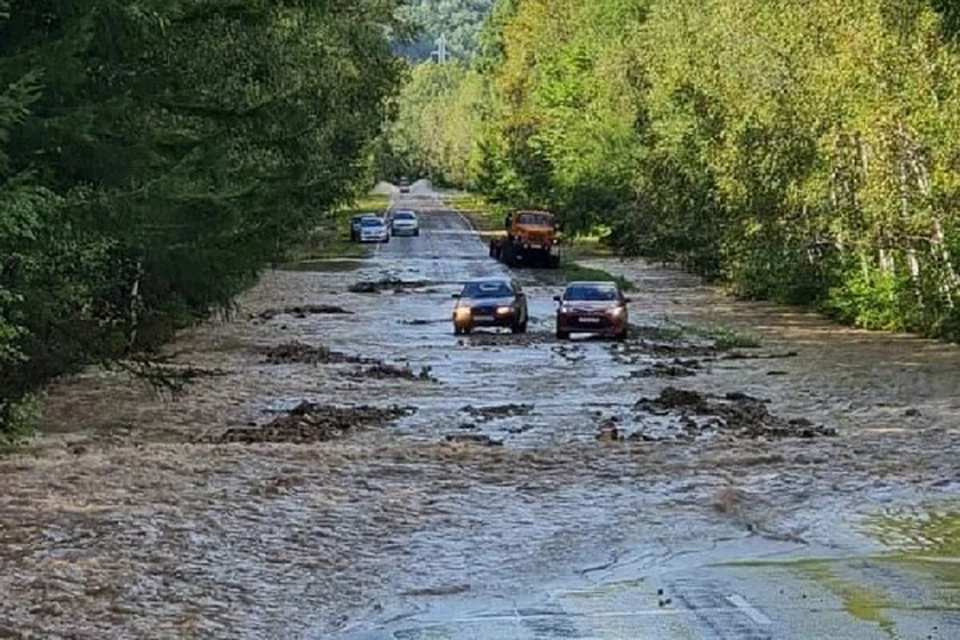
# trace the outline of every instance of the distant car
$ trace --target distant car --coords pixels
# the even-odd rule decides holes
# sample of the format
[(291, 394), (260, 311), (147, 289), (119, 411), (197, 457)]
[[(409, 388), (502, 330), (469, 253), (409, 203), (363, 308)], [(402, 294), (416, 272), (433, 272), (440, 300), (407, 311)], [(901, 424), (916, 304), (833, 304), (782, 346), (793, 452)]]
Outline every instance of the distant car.
[(597, 334), (622, 340), (628, 336), (629, 318), (627, 305), (630, 301), (614, 282), (573, 282), (568, 285), (562, 295), (554, 298), (559, 304), (556, 319), (556, 335), (558, 339), (568, 339), (572, 333), (579, 332)]
[(378, 214), (374, 213), (362, 213), (352, 217), (350, 221), (350, 237), (351, 241), (360, 241), (360, 235), (361, 223), (364, 218), (379, 218)]
[(409, 179), (405, 178), (401, 178), (398, 183), (399, 190), (401, 194), (406, 194), (410, 192), (410, 183)]
[(420, 231), (418, 218), (415, 212), (404, 210), (399, 210), (392, 213), (391, 224), (392, 232), (394, 236), (406, 235), (419, 236)]
[(463, 287), (461, 291), (453, 296), (457, 300), (453, 312), (454, 335), (470, 334), (476, 327), (501, 327), (510, 328), (513, 333), (523, 333), (527, 330), (528, 316), (527, 300), (519, 284), (514, 280), (503, 278), (489, 278), (469, 281)]
[(360, 220), (359, 240), (361, 243), (372, 242), (380, 242), (384, 243), (389, 242), (390, 236), (388, 227), (384, 219), (376, 215), (371, 217), (365, 217)]

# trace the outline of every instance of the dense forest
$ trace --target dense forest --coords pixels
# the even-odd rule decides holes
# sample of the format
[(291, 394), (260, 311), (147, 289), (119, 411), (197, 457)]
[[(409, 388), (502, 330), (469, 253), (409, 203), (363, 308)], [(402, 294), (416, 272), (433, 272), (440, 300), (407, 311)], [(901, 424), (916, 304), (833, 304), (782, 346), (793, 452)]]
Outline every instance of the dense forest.
[(944, 0), (497, 0), (480, 38), (480, 55), (467, 63), (418, 66), (403, 92), (398, 122), (390, 129), (387, 147), (406, 165), (439, 180), (475, 189), (497, 202), (552, 207), (572, 230), (607, 229), (609, 242), (619, 250), (685, 265), (743, 295), (811, 306), (863, 327), (913, 331), (960, 340), (960, 43), (960, 8)]
[(404, 68), (391, 51), (390, 37), (403, 33), (393, 0), (332, 0), (277, 3), (253, 0), (0, 0), (0, 434), (13, 432), (22, 424), (29, 394), (52, 376), (91, 362), (106, 362), (133, 351), (149, 351), (177, 330), (217, 309), (228, 309), (235, 294), (251, 282), (260, 269), (324, 213), (368, 186), (366, 171), (369, 143), (380, 131)]

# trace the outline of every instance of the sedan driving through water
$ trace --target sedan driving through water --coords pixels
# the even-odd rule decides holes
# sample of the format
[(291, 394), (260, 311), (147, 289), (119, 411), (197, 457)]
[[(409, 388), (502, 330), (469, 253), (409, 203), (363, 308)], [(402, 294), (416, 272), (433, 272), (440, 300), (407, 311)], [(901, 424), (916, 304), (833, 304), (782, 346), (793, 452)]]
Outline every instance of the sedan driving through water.
[(454, 335), (470, 334), (475, 327), (499, 327), (510, 328), (513, 333), (523, 333), (527, 330), (528, 317), (527, 300), (519, 284), (513, 280), (503, 278), (471, 280), (464, 285), (460, 293), (453, 296), (457, 301), (453, 311)]
[(629, 300), (614, 282), (574, 282), (569, 284), (562, 295), (554, 298), (560, 304), (557, 311), (556, 334), (558, 339), (568, 339), (573, 332), (589, 333), (624, 340), (628, 333), (629, 319), (627, 307)]

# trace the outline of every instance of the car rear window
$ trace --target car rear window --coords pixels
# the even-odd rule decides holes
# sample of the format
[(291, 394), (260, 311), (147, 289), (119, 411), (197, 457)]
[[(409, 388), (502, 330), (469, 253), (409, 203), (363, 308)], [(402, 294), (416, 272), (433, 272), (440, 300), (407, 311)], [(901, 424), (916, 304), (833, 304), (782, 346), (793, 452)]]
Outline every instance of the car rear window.
[(506, 282), (500, 282), (494, 281), (492, 282), (481, 282), (467, 283), (464, 287), (461, 293), (461, 297), (474, 298), (487, 298), (511, 296), (513, 293), (512, 287)]
[(612, 287), (589, 285), (572, 285), (567, 288), (563, 296), (565, 300), (578, 301), (612, 301), (618, 298), (616, 289)]
[(374, 217), (365, 218), (361, 219), (361, 225), (367, 227), (382, 226), (383, 222), (381, 219)]
[(394, 219), (414, 219), (416, 215), (411, 212), (396, 212), (394, 215)]

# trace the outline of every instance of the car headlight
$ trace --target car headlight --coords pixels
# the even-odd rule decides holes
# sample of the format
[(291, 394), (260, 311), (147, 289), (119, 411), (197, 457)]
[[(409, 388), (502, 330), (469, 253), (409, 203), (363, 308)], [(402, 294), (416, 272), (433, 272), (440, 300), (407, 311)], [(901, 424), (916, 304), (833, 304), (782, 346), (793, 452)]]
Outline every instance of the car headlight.
[(471, 316), (471, 312), (470, 308), (466, 307), (457, 307), (454, 313), (456, 319), (461, 320), (468, 320)]
[(502, 306), (497, 308), (496, 315), (508, 315), (513, 313), (512, 307), (508, 306)]
[(614, 317), (618, 317), (624, 314), (624, 307), (616, 307), (608, 311), (609, 314)]

